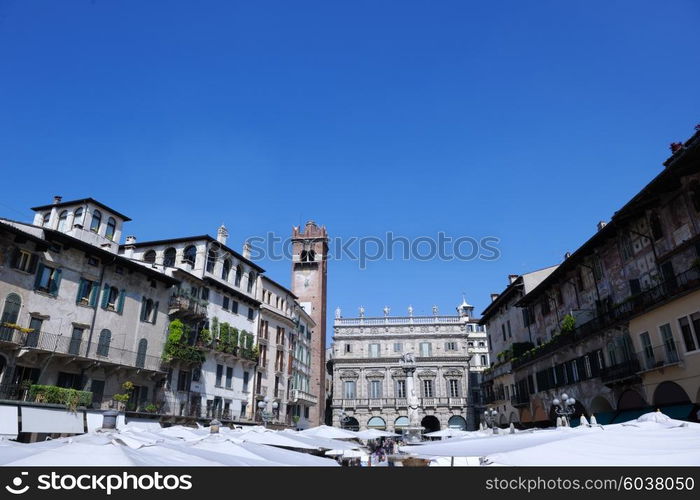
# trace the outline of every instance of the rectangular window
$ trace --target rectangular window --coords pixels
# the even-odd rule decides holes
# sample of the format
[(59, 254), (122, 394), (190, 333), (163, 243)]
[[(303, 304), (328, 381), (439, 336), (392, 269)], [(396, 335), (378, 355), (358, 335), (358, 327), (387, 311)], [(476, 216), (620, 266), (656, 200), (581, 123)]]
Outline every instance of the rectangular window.
[(17, 249), (16, 250), (12, 267), (18, 270), (29, 273), (33, 273), (35, 271), (38, 258), (37, 256), (25, 250)]
[(231, 312), (235, 314), (238, 314), (238, 302), (236, 301), (231, 301)]
[(455, 379), (451, 379), (450, 381), (449, 379), (449, 385), (450, 397), (455, 398), (460, 397), (459, 385), (459, 381)]
[(653, 368), (655, 364), (654, 353), (650, 337), (648, 332), (644, 332), (640, 334), (640, 339), (642, 347), (642, 352), (644, 367), (645, 369), (649, 369)]
[(255, 312), (254, 309), (249, 307), (248, 310), (248, 314), (247, 316), (248, 320), (252, 321), (254, 320), (254, 316)]
[(502, 337), (503, 341), (506, 341), (506, 331), (505, 324), (503, 324), (501, 325), (502, 333)]
[(694, 339), (692, 330), (689, 321), (687, 317), (684, 317), (678, 320), (685, 346), (687, 352), (694, 351), (697, 347)]
[(52, 295), (57, 296), (61, 278), (61, 270), (41, 264), (38, 269), (35, 286), (35, 289)]
[[(664, 347), (665, 352), (669, 363), (674, 363), (679, 361), (679, 357), (674, 338), (669, 324), (665, 324), (660, 327), (661, 335)], [(692, 321), (695, 326), (696, 321), (692, 318), (698, 315), (698, 313), (696, 313), (691, 316)], [(697, 331), (697, 325), (696, 327), (696, 333)]]
[(229, 297), (224, 296), (223, 299), (222, 307), (224, 310), (228, 310), (229, 309), (230, 301)]
[(380, 345), (375, 343), (376, 344), (370, 344), (369, 347), (369, 357), (375, 358), (379, 357), (380, 353)]
[(510, 320), (507, 321), (507, 325), (508, 337), (511, 338), (512, 338), (511, 324)]
[(621, 256), (624, 261), (631, 259), (634, 255), (630, 237), (626, 235), (621, 237), (620, 244), (620, 250)]
[(371, 381), (370, 382), (370, 398), (373, 399), (378, 399), (382, 397), (381, 392), (381, 381), (379, 380), (373, 380)]
[(633, 296), (637, 295), (641, 293), (641, 287), (639, 279), (631, 279), (630, 281), (629, 279), (630, 294)]
[(233, 372), (233, 368), (231, 367), (226, 367), (226, 383), (225, 387), (230, 390), (232, 387)]
[(402, 343), (394, 343), (394, 352), (402, 352)]
[(209, 288), (203, 287), (201, 290), (201, 299), (205, 301), (208, 301), (209, 299), (210, 292)]
[(404, 380), (397, 380), (396, 391), (396, 397), (399, 398), (406, 398), (406, 381)]
[(345, 353), (351, 353), (352, 351), (352, 345), (350, 343), (346, 343), (345, 346)]
[(191, 376), (190, 372), (181, 370), (178, 373), (177, 390), (180, 391), (187, 392), (190, 390)]
[(481, 366), (487, 366), (486, 355), (482, 355), (481, 354), (480, 359)]
[(347, 399), (354, 399), (356, 394), (355, 387), (355, 381), (345, 381), (344, 384), (344, 398)]
[(222, 382), (223, 370), (223, 365), (217, 364), (216, 367), (216, 379), (215, 386), (217, 387), (221, 387)]
[(249, 372), (247, 371), (246, 370), (243, 374), (243, 386), (242, 391), (244, 392), (248, 392), (249, 378)]
[(694, 330), (696, 342), (696, 345), (700, 347), (700, 312), (695, 312), (697, 313), (693, 313), (690, 317), (692, 326)]
[(421, 342), (419, 346), (420, 350), (420, 356), (423, 357), (430, 357), (432, 353), (432, 344), (428, 342)]
[(456, 351), (457, 349), (457, 343), (455, 342), (446, 342), (445, 345), (445, 350), (448, 351)]
[(423, 397), (428, 398), (432, 398), (433, 396), (433, 381), (429, 379), (425, 379), (427, 380), (423, 380)]
[(76, 300), (77, 303), (83, 305), (88, 305), (92, 307), (96, 307), (97, 297), (99, 293), (99, 286), (97, 282), (81, 278), (79, 284), (78, 290), (78, 294)]
[(70, 341), (68, 348), (68, 353), (75, 355), (79, 354), (82, 339), (84, 330), (84, 328), (74, 327), (72, 333)]
[(32, 317), (30, 321), (29, 328), (31, 331), (26, 334), (26, 347), (37, 347), (40, 334), (41, 334), (43, 322), (43, 319), (35, 317)]

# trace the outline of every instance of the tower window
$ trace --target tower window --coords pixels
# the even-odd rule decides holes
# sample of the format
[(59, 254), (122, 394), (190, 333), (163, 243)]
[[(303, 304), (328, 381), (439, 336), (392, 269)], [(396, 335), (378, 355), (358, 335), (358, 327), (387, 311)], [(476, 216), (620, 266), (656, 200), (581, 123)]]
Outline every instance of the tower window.
[(116, 222), (114, 218), (110, 217), (109, 217), (106, 228), (105, 237), (110, 240), (113, 240), (115, 235), (116, 229)]
[(303, 250), (301, 253), (300, 257), (300, 261), (303, 262), (314, 262), (315, 260), (315, 254), (314, 250)]
[(96, 233), (98, 232), (101, 224), (101, 220), (102, 216), (100, 211), (96, 210), (94, 210), (90, 226), (90, 230)]

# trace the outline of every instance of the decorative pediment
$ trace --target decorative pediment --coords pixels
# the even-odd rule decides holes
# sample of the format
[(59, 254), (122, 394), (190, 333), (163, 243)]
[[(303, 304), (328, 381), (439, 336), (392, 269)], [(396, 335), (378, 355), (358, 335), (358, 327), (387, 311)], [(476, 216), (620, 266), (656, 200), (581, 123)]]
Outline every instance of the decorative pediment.
[(434, 378), (438, 375), (435, 371), (429, 370), (424, 370), (420, 372), (419, 371), (418, 376), (420, 378)]
[(356, 371), (348, 370), (343, 370), (345, 371), (340, 371), (339, 376), (342, 379), (358, 379), (360, 374)]
[(456, 369), (448, 369), (444, 371), (443, 372), (443, 376), (447, 378), (447, 377), (452, 378), (459, 377), (460, 379), (463, 375), (463, 371)]
[(375, 370), (365, 373), (365, 378), (369, 379), (374, 378), (384, 378), (385, 376), (385, 372)]
[(396, 378), (406, 378), (406, 374), (404, 370), (402, 369), (395, 369), (391, 371), (391, 377)]

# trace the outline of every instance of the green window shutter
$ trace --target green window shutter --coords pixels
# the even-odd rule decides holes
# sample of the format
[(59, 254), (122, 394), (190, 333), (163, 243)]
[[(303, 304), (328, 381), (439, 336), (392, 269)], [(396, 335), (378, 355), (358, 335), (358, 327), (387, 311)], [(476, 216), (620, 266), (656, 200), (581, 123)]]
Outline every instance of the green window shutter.
[(122, 289), (119, 294), (118, 301), (116, 307), (118, 313), (121, 314), (123, 311), (124, 302), (125, 298), (125, 289)]
[(60, 286), (62, 275), (62, 269), (55, 269), (53, 275), (53, 279), (50, 283), (50, 294), (57, 297)]
[(102, 293), (102, 297), (101, 306), (103, 309), (107, 309), (109, 301), (110, 289), (109, 283), (105, 283), (103, 287)]
[(39, 288), (40, 282), (43, 272), (44, 268), (44, 264), (39, 264), (37, 271), (34, 288), (35, 290)]
[(152, 323), (155, 324), (156, 324), (158, 311), (159, 306), (159, 302), (157, 300), (154, 305)]
[(89, 300), (89, 305), (93, 308), (97, 306), (97, 304), (100, 292), (100, 282), (94, 282), (93, 284), (93, 288), (92, 288)]
[(78, 289), (78, 292), (76, 298), (76, 303), (80, 303), (83, 296), (84, 295), (87, 284), (87, 280), (80, 278)]

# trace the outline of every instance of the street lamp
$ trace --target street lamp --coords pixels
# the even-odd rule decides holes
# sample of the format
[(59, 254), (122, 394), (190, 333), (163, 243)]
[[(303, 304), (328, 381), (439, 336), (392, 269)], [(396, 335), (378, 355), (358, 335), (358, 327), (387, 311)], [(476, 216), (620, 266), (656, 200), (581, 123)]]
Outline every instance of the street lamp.
[(266, 411), (270, 401), (270, 399), (267, 395), (263, 400), (259, 401), (258, 404), (259, 413), (265, 427), (273, 419), (276, 412), (279, 406), (277, 401), (272, 401), (272, 411)]
[(488, 409), (483, 412), (484, 421), (488, 427), (493, 429), (493, 434), (498, 434), (498, 428), (496, 424), (497, 417), (498, 413), (495, 409)]
[(576, 411), (575, 407), (576, 401), (574, 398), (570, 397), (565, 393), (561, 394), (561, 399), (557, 398), (553, 399), (554, 410), (559, 420), (560, 417), (565, 427), (570, 425), (570, 418)]

